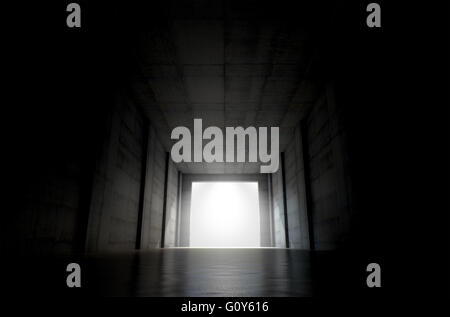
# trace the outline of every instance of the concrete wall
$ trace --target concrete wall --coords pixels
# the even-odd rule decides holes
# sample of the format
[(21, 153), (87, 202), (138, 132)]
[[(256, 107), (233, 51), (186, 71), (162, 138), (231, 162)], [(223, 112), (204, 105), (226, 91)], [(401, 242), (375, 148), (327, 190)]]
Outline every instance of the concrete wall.
[(282, 164), (280, 164), (279, 170), (271, 175), (272, 195), (272, 201), (273, 225), (274, 237), (273, 246), (278, 247), (286, 247), (285, 230), (284, 204), (283, 189), (282, 168)]
[(180, 210), (179, 229), (178, 246), (183, 247), (189, 247), (190, 243), (190, 210), (192, 190), (192, 181), (193, 183), (192, 175), (188, 174), (183, 174), (182, 180), (181, 203)]
[(167, 186), (166, 207), (166, 223), (165, 232), (164, 247), (176, 247), (176, 242), (175, 240), (176, 236), (177, 223), (178, 193), (178, 171), (175, 165), (171, 159), (169, 159), (168, 170)]
[(124, 95), (119, 95), (110, 114), (110, 118), (106, 128), (108, 132), (103, 144), (101, 154), (95, 168), (87, 234), (86, 248), (87, 252), (110, 250), (125, 250), (134, 249), (136, 240), (136, 232), (137, 228), (141, 178), (141, 172), (143, 161), (144, 135), (146, 131), (144, 118), (132, 101)]
[[(62, 120), (56, 127), (29, 137), (29, 143), (24, 143), (31, 151), (33, 158), (10, 184), (13, 194), (9, 196), (15, 212), (8, 212), (1, 231), (1, 248), (6, 251), (28, 254), (71, 254), (77, 252), (92, 252), (114, 250), (133, 250), (137, 246), (143, 249), (161, 247), (161, 241), (165, 183), (166, 153), (156, 135), (155, 129), (149, 125), (146, 117), (126, 93), (122, 92), (115, 97), (114, 102), (110, 98), (103, 100), (110, 105), (95, 110), (100, 114), (88, 119), (84, 118), (85, 113), (79, 114), (77, 123), (67, 124)], [(166, 246), (175, 246), (178, 184), (178, 170), (170, 160), (168, 172), (166, 227), (165, 232)], [(83, 126), (82, 119), (90, 123)]]
[[(147, 122), (145, 117), (131, 99), (124, 95), (118, 95), (116, 104), (110, 114), (110, 120), (106, 128), (108, 132), (106, 136), (100, 156), (95, 169), (92, 195), (90, 207), (86, 250), (90, 252), (112, 250), (130, 250), (136, 247), (142, 249), (157, 248), (161, 246), (166, 175), (166, 163), (167, 155), (157, 136), (155, 129)], [(178, 171), (175, 165), (169, 160), (166, 211), (165, 246), (173, 246), (175, 238), (176, 209), (178, 180)]]
[(150, 126), (149, 131), (149, 140), (148, 145), (145, 184), (142, 224), (141, 245), (141, 249), (159, 248), (161, 244), (162, 224), (164, 201), (165, 165), (166, 167), (166, 154), (161, 144), (158, 140), (154, 128)]
[(343, 119), (342, 109), (336, 106), (333, 87), (329, 84), (319, 98), (304, 121), (304, 139), (307, 143), (307, 155), (309, 174), (308, 180), (311, 188), (311, 207), (315, 248), (320, 250), (337, 248), (345, 243), (348, 238), (351, 218), (351, 187), (348, 170), (348, 160), (346, 148), (346, 131)]
[[(320, 250), (335, 249), (343, 245), (349, 237), (350, 223), (352, 217), (350, 172), (348, 172), (347, 139), (342, 109), (336, 105), (333, 86), (329, 84), (325, 86), (317, 100), (297, 127), (293, 138), (286, 148), (284, 155), (284, 162), (286, 189), (287, 217), (290, 248), (309, 249), (310, 247)], [(274, 214), (275, 218), (281, 215), (282, 194), (282, 179), (280, 171), (272, 176)], [(281, 232), (276, 232), (276, 244), (280, 245)], [(279, 221), (275, 221), (275, 231), (279, 226)]]
[(300, 126), (297, 126), (292, 140), (286, 148), (284, 161), (286, 189), (287, 214), (289, 238), (289, 244), (290, 248), (306, 249), (310, 248), (308, 221), (308, 213), (306, 196), (305, 173), (303, 158), (303, 152), (301, 131)]
[[(88, 218), (85, 247), (88, 252), (134, 249), (140, 240), (140, 249), (160, 248), (163, 231), (163, 210), (165, 205), (164, 247), (189, 246), (189, 227), (190, 185), (193, 180), (209, 178), (216, 180), (237, 178), (242, 179), (254, 178), (259, 182), (261, 218), (261, 246), (285, 247), (285, 221), (288, 225), (289, 244), (291, 248), (308, 249), (312, 243), (317, 250), (337, 248), (345, 243), (349, 236), (350, 222), (352, 218), (351, 193), (346, 146), (346, 131), (341, 109), (336, 105), (332, 86), (327, 85), (306, 116), (296, 128), (294, 136), (286, 148), (280, 170), (268, 179), (266, 175), (203, 175), (186, 174), (180, 187), (177, 166), (169, 159), (157, 137), (155, 129), (149, 125), (144, 115), (126, 94), (118, 95), (114, 105), (106, 115), (103, 141), (98, 147), (98, 154), (91, 182), (87, 184), (86, 170), (83, 166), (83, 158), (77, 155), (75, 150), (64, 152), (67, 156), (63, 160), (55, 157), (55, 164), (47, 163), (48, 168), (30, 186), (20, 203), (22, 210), (11, 223), (11, 229), (21, 233), (21, 237), (13, 242), (2, 242), (20, 250), (34, 250), (38, 252), (74, 252), (78, 241), (84, 241), (83, 231), (84, 217)], [(91, 193), (87, 212), (83, 213), (82, 189)], [(287, 211), (284, 210), (283, 169), (285, 177)], [(181, 186), (182, 190), (180, 203), (178, 194)]]

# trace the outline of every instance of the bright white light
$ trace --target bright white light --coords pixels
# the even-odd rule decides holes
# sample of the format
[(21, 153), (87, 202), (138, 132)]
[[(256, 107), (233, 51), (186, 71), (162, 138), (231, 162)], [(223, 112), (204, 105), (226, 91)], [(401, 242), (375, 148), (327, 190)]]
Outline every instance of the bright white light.
[(257, 182), (193, 182), (192, 187), (190, 229), (190, 247), (260, 247), (260, 228), (259, 211), (258, 186)]

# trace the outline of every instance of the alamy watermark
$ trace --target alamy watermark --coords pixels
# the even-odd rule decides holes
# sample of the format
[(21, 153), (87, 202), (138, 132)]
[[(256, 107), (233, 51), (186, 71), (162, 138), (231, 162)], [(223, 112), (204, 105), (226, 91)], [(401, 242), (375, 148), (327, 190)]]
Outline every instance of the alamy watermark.
[[(257, 128), (250, 126), (245, 129), (242, 127), (225, 127), (225, 139), (221, 128), (213, 126), (207, 127), (203, 132), (202, 123), (202, 119), (194, 119), (194, 124), (193, 143), (192, 140), (191, 131), (186, 127), (182, 126), (174, 128), (171, 134), (171, 139), (180, 140), (174, 144), (171, 150), (171, 156), (173, 161), (177, 163), (184, 162), (235, 162), (235, 148), (236, 150), (236, 162), (246, 162), (246, 142), (248, 136), (248, 162), (260, 162), (269, 164), (260, 166), (260, 173), (273, 173), (277, 171), (279, 167), (279, 127), (270, 127), (270, 153), (268, 146), (268, 127), (262, 127)], [(211, 140), (203, 148), (203, 140)], [(224, 149), (224, 141), (225, 143), (225, 152)]]

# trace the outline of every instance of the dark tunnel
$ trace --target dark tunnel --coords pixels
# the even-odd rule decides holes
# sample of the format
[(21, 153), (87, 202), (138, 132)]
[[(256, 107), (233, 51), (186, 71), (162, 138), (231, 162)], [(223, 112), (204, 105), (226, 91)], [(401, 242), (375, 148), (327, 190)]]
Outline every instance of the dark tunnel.
[[(430, 139), (420, 139), (415, 118), (427, 119), (421, 111), (409, 108), (409, 101), (422, 96), (404, 96), (418, 88), (401, 79), (416, 59), (398, 46), (399, 36), (412, 37), (394, 24), (387, 32), (363, 28), (366, 3), (353, 1), (180, 1), (131, 3), (79, 1), (86, 13), (80, 30), (67, 29), (56, 13), (24, 35), (19, 58), (23, 59), (25, 81), (14, 97), (16, 105), (9, 116), (13, 120), (5, 176), (10, 191), (6, 198), (8, 209), (3, 214), (1, 244), (7, 284), (17, 294), (30, 287), (44, 294), (68, 294), (73, 290), (65, 288), (66, 265), (71, 262), (81, 263), (83, 286), (78, 294), (116, 296), (300, 296), (362, 294), (374, 292), (366, 287), (366, 265), (374, 262), (387, 267), (379, 294), (394, 294), (400, 289), (410, 293), (411, 261), (445, 276), (447, 261), (432, 261), (426, 254), (432, 246), (422, 240), (419, 225), (435, 226), (434, 220), (423, 216), (416, 209), (439, 210), (438, 202), (423, 198), (430, 189), (420, 178), (433, 174), (416, 169)], [(279, 127), (278, 169), (271, 173), (260, 173), (262, 162), (249, 162), (251, 139), (245, 137), (244, 161), (176, 162), (171, 158), (171, 130), (183, 126), (194, 132), (194, 119), (202, 119), (203, 129), (213, 126), (225, 132), (227, 127)], [(227, 221), (236, 229), (240, 220), (218, 220), (206, 238), (193, 235), (193, 184), (206, 183), (205, 190), (198, 200), (203, 203), (214, 187), (213, 182), (256, 184), (252, 241), (248, 248), (233, 248), (240, 242), (231, 242), (221, 249), (207, 243), (215, 233), (234, 238), (245, 233), (245, 226), (233, 233), (221, 231)], [(210, 200), (231, 212), (227, 204), (254, 195), (241, 189)], [(419, 283), (442, 283), (429, 274)], [(64, 11), (65, 3), (56, 8), (43, 5), (51, 12)], [(444, 135), (438, 123), (429, 134)], [(400, 9), (383, 2), (392, 12)], [(387, 100), (397, 107), (386, 107)], [(386, 25), (392, 20), (387, 12)]]

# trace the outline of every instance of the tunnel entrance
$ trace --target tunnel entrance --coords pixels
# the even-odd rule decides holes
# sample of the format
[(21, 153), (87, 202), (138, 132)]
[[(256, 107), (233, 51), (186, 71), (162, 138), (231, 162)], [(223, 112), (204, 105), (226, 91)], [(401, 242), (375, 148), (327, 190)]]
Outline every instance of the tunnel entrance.
[(258, 189), (258, 182), (192, 182), (191, 208), (190, 227), (190, 247), (232, 248), (241, 247), (260, 247), (260, 225)]

